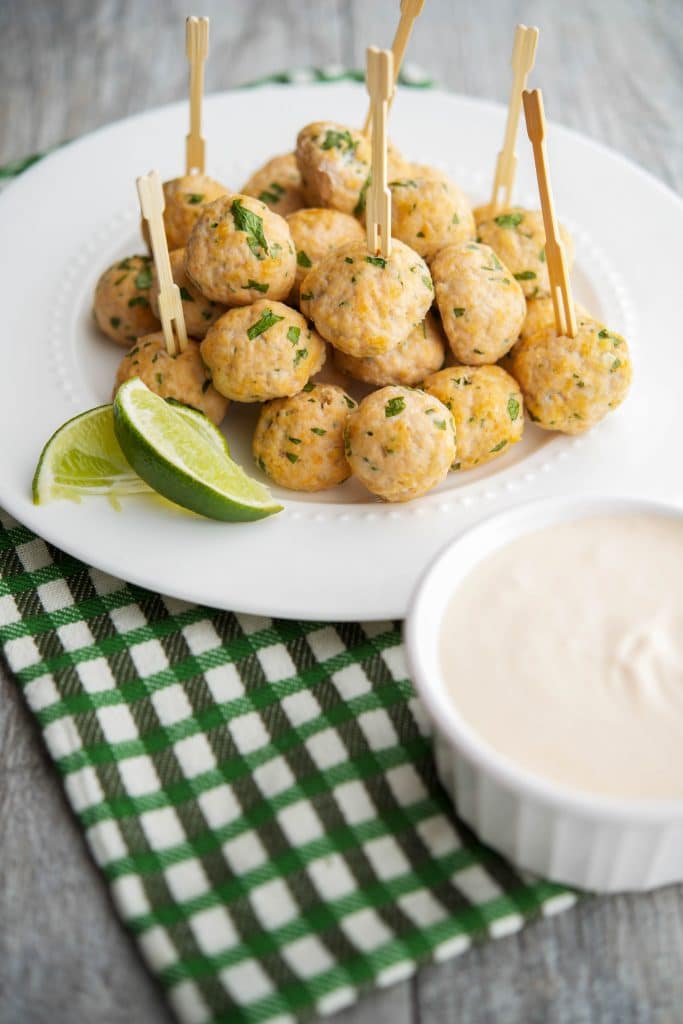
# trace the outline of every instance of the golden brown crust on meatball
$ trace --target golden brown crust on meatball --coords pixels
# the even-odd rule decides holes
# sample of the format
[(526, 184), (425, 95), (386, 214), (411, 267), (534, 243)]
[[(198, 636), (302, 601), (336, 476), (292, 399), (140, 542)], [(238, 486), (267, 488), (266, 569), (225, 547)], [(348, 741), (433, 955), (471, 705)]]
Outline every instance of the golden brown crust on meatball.
[(475, 239), (474, 219), (467, 199), (462, 191), (445, 173), (432, 169), (428, 176), (408, 175), (389, 182), (392, 198), (392, 234), (409, 245), (426, 260), (431, 261), (441, 249), (450, 244), (460, 244)]
[(241, 190), (241, 193), (258, 199), (280, 216), (286, 217), (305, 205), (301, 183), (301, 177), (294, 152), (274, 157), (252, 174)]
[(209, 330), (201, 346), (202, 357), (211, 374), (214, 385), (220, 393), (233, 400), (247, 403), (291, 396), (299, 392), (324, 363), (326, 354), (325, 344), (300, 313), (281, 303), (261, 300), (250, 306), (230, 309)]
[[(520, 284), (526, 298), (535, 298), (549, 295), (549, 282), (545, 251), (545, 232), (541, 211), (513, 207), (477, 223), (477, 234), (480, 241), (490, 246)], [(559, 225), (560, 235), (563, 241), (568, 269), (572, 267), (574, 254), (571, 236), (563, 225)]]
[(159, 322), (151, 306), (152, 266), (151, 258), (145, 255), (134, 255), (116, 262), (101, 275), (97, 283), (94, 297), (93, 316), (100, 330), (119, 345), (129, 347), (137, 338), (158, 328)]
[(349, 241), (362, 241), (365, 236), (364, 230), (355, 218), (338, 210), (322, 208), (307, 208), (296, 211), (287, 218), (297, 255), (297, 265), (295, 283), (291, 297), (293, 301), (298, 302), (300, 286), (308, 271), (332, 250)]
[(424, 319), (433, 299), (433, 287), (429, 270), (421, 257), (399, 240), (393, 240), (391, 256), (387, 259), (369, 254), (364, 242), (350, 242), (330, 253), (311, 269), (302, 283), (300, 297), (302, 312), (315, 322), (317, 331), (336, 348), (357, 357), (378, 355), (388, 351), (406, 338), (413, 328)]
[[(223, 195), (227, 194), (227, 188), (205, 175), (195, 174), (172, 179), (163, 183), (165, 207), (163, 215), (164, 224), (169, 250), (183, 248), (186, 244), (193, 227), (206, 205)], [(142, 231), (145, 241), (150, 244), (147, 221), (143, 220)]]
[(248, 196), (233, 194), (221, 198), (208, 206), (193, 229), (186, 250), (186, 271), (196, 286), (206, 297), (229, 307), (247, 305), (265, 296), (270, 300), (285, 299), (289, 293), (295, 278), (296, 262), (293, 241), (286, 221), (258, 200)]
[(294, 490), (312, 492), (336, 486), (348, 478), (351, 472), (344, 452), (344, 429), (351, 409), (356, 408), (356, 403), (340, 388), (334, 385), (309, 383), (296, 396), (270, 401), (263, 406), (253, 438), (253, 453), (258, 464), (277, 484)]
[(455, 357), (461, 364), (476, 365), (496, 362), (509, 350), (517, 339), (526, 313), (526, 304), (521, 288), (490, 247), (475, 243), (467, 243), (460, 246), (449, 246), (440, 251), (432, 263), (432, 269), (437, 301), (444, 329)]
[(446, 347), (446, 340), (438, 320), (432, 313), (428, 313), (424, 321), (411, 331), (407, 338), (383, 355), (360, 358), (350, 356), (338, 350), (334, 350), (334, 361), (338, 369), (357, 380), (377, 386), (396, 385), (415, 386), (443, 365)]
[(452, 413), (456, 426), (457, 452), (453, 469), (464, 470), (483, 464), (504, 454), (522, 438), (524, 425), (524, 410), (522, 394), (514, 378), (499, 366), (454, 366), (442, 370), (428, 377), (424, 383), (424, 390), (442, 401)]
[[(179, 287), (187, 334), (194, 339), (201, 340), (205, 335), (210, 325), (225, 312), (226, 307), (205, 298), (188, 277), (185, 270), (185, 249), (178, 249), (170, 253), (171, 272), (174, 281)], [(159, 319), (159, 306), (158, 281), (155, 268), (153, 268), (153, 280), (150, 292), (150, 303), (155, 316)]]
[(172, 398), (201, 411), (217, 425), (223, 421), (229, 402), (212, 387), (210, 377), (201, 359), (199, 342), (189, 340), (185, 351), (174, 357), (168, 355), (162, 331), (141, 337), (120, 363), (117, 373), (114, 395), (120, 386), (128, 379), (138, 377), (154, 392), (164, 398)]

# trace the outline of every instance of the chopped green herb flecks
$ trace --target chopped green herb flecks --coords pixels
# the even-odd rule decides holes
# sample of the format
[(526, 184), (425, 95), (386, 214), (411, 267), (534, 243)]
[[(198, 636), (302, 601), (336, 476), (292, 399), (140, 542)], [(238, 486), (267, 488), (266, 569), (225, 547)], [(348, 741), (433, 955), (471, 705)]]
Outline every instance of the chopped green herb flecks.
[(616, 370), (622, 366), (620, 358), (616, 358), (613, 362), (611, 367), (610, 368), (610, 373), (612, 373), (616, 371)]
[(312, 432), (318, 436), (325, 436), (327, 432), (324, 428), (316, 427), (311, 427), (311, 432)]
[(296, 453), (290, 452), (285, 452), (285, 456), (293, 465), (299, 461), (299, 457)]
[(421, 275), (421, 279), (424, 285), (431, 291), (433, 291), (433, 284), (431, 278), (427, 275)]
[(348, 457), (352, 455), (352, 452), (350, 438), (350, 433), (348, 427), (344, 429), (343, 435), (344, 447), (345, 455)]
[(179, 289), (181, 300), (188, 302), (194, 302), (195, 300), (186, 287), (182, 286)]
[(349, 409), (355, 409), (356, 405), (355, 401), (351, 399), (348, 395), (344, 394), (343, 397), (346, 404)]
[(364, 183), (359, 193), (359, 197), (353, 212), (355, 216), (361, 216), (364, 212), (366, 208), (367, 198), (367, 193), (371, 183), (371, 175), (369, 174)]
[(507, 439), (504, 439), (491, 449), (489, 453), (492, 454), (502, 450), (507, 444)]
[(540, 250), (539, 254), (539, 258), (540, 262), (544, 263), (546, 262), (546, 258), (545, 247), (544, 247)]
[(351, 257), (347, 256), (346, 258), (345, 256), (345, 262), (348, 264), (352, 264), (354, 263), (354, 259)]
[(257, 282), (252, 279), (249, 279), (248, 283), (244, 286), (246, 289), (255, 290), (263, 294), (267, 293), (269, 289), (269, 283), (261, 283)]
[(309, 268), (313, 266), (312, 262), (304, 250), (299, 250), (297, 253), (297, 263), (300, 267)]
[(263, 219), (245, 207), (240, 199), (234, 199), (231, 205), (231, 211), (236, 228), (246, 233), (249, 247), (254, 255), (261, 259), (268, 254), (268, 244), (263, 231)]
[(125, 258), (116, 265), (118, 270), (119, 269), (127, 271), (132, 269), (130, 262), (130, 258)]
[(517, 227), (521, 222), (524, 214), (517, 212), (498, 215), (494, 219), (496, 224), (502, 228), (513, 229)]
[(299, 341), (301, 331), (299, 327), (291, 326), (287, 332), (287, 338), (291, 344), (296, 345)]
[(300, 362), (308, 356), (308, 352), (307, 348), (297, 349), (294, 356), (294, 367), (297, 367)]
[(116, 329), (120, 326), (121, 320), (119, 317), (111, 317), (110, 320), (110, 324), (112, 328)]
[(473, 352), (477, 354), (482, 355), (484, 354), (483, 350), (477, 349), (479, 348), (475, 348), (474, 347)]
[(315, 389), (316, 385), (312, 382), (308, 382), (303, 388), (302, 390), (305, 392), (310, 392)]
[(464, 315), (466, 311), (466, 307), (453, 307), (453, 313), (454, 317), (459, 318)]
[(446, 420), (433, 420), (434, 425), (437, 429), (445, 431), (447, 429), (447, 425)]
[(329, 129), (326, 132), (325, 138), (321, 145), (321, 149), (325, 150), (329, 150), (334, 148), (339, 149), (343, 152), (354, 154), (359, 144), (359, 140), (355, 141), (348, 130), (340, 131)]
[(192, 205), (197, 205), (203, 202), (205, 198), (205, 194), (190, 193), (186, 195), (187, 202)]
[(306, 292), (308, 293), (301, 293), (300, 299), (304, 300), (310, 300), (314, 298), (314, 293), (310, 292)]
[(135, 286), (137, 289), (144, 290), (150, 288), (152, 283), (152, 275), (151, 270), (148, 266), (144, 266), (138, 273), (135, 278)]
[(425, 238), (425, 232), (422, 230), (421, 230), (416, 233), (416, 237), (421, 238)]
[(293, 436), (288, 436), (288, 440), (292, 443), (296, 445), (300, 445), (302, 442), (300, 438), (292, 437)]
[(535, 272), (530, 270), (526, 270), (513, 274), (514, 278), (518, 281), (534, 280), (537, 276)]
[(418, 182), (413, 179), (404, 179), (402, 180), (395, 180), (388, 183), (389, 188), (400, 187), (411, 187), (418, 188)]
[(514, 396), (510, 396), (508, 400), (507, 406), (507, 410), (511, 420), (514, 421), (518, 418), (520, 410), (520, 403)]
[(158, 372), (155, 375), (157, 386), (161, 386), (163, 383), (163, 374)]
[(267, 190), (263, 190), (258, 197), (261, 202), (274, 204), (278, 203), (286, 191), (278, 182), (271, 182)]
[(135, 296), (128, 301), (128, 306), (131, 307), (139, 306), (145, 308), (149, 308), (149, 303), (146, 297), (142, 296)]
[(609, 338), (610, 336), (609, 332), (604, 328), (599, 331), (598, 336), (598, 337), (602, 339)]
[(388, 418), (395, 416), (401, 413), (406, 407), (405, 398), (398, 396), (390, 399), (385, 405), (385, 417)]
[(385, 258), (377, 256), (366, 256), (366, 262), (373, 265), (381, 267), (383, 270), (386, 266), (387, 261)]
[(457, 225), (460, 223), (460, 219), (457, 213), (454, 213), (452, 217), (452, 224)]
[(247, 331), (248, 339), (253, 340), (278, 322), (284, 319), (284, 317), (275, 315), (270, 309), (265, 309), (260, 319), (250, 326)]

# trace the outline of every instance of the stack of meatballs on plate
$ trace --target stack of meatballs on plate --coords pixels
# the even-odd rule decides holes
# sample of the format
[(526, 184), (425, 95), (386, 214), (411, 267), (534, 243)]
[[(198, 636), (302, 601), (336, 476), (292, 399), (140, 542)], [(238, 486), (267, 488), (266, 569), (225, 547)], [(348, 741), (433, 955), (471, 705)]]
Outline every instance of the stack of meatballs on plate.
[[(263, 403), (252, 441), (258, 467), (281, 487), (312, 492), (338, 485), (353, 474), (377, 497), (400, 502), (425, 494), (452, 470), (465, 471), (505, 454), (522, 437), (525, 413), (542, 428), (574, 434), (593, 426), (622, 401), (630, 384), (631, 368), (626, 342), (579, 309), (576, 338), (556, 335), (540, 213), (515, 207), (490, 216), (488, 209), (472, 210), (462, 190), (440, 169), (409, 163), (390, 145), (388, 156), (393, 242), (388, 259), (368, 251), (363, 225), (370, 170), (370, 142), (363, 134), (334, 122), (315, 122), (299, 132), (295, 153), (274, 157), (235, 194), (202, 174), (166, 181), (164, 219), (174, 279), (180, 290), (190, 344), (180, 356), (168, 356), (159, 327), (156, 274), (149, 256), (130, 256), (106, 270), (97, 284), (93, 313), (100, 330), (128, 350), (119, 367), (116, 386), (137, 375), (156, 393), (197, 407), (218, 425), (230, 403)], [(324, 363), (331, 354), (338, 379), (353, 381), (358, 403), (345, 389), (325, 378)], [(567, 234), (565, 244), (569, 262), (573, 246)]]

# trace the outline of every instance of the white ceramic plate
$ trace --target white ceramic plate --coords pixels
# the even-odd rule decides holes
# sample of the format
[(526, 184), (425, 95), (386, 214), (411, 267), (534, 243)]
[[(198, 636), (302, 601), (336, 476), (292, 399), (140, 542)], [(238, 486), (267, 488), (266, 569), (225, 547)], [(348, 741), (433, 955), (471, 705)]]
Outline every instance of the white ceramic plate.
[[(258, 614), (327, 620), (402, 617), (418, 577), (440, 547), (476, 519), (527, 497), (625, 490), (650, 497), (675, 498), (682, 491), (677, 376), (683, 377), (683, 351), (677, 307), (681, 290), (679, 240), (683, 235), (683, 203), (655, 179), (612, 152), (568, 130), (551, 126), (549, 148), (558, 211), (575, 235), (577, 255), (574, 279), (577, 299), (630, 340), (635, 359), (635, 385), (625, 406), (580, 441), (552, 436), (527, 423), (526, 438), (507, 455), (476, 471), (450, 477), (427, 497), (399, 507), (379, 503), (354, 482), (314, 497), (274, 489), (287, 511), (262, 523), (226, 525), (204, 520), (141, 498), (126, 499), (120, 512), (101, 499), (32, 506), (29, 485), (41, 447), (56, 427), (73, 414), (108, 400), (120, 349), (95, 334), (89, 312), (98, 274), (117, 257), (140, 250), (134, 178), (155, 166), (166, 179), (181, 172), (187, 105), (177, 104), (114, 124), (61, 149), (29, 170), (0, 197), (0, 233), (3, 249), (0, 403), (0, 504), (34, 531), (73, 555), (112, 574), (180, 598)], [(321, 117), (358, 124), (366, 107), (366, 94), (360, 85), (274, 86), (209, 96), (204, 108), (209, 172), (235, 189), (270, 155), (291, 149), (299, 127)], [(407, 156), (445, 167), (476, 201), (485, 197), (504, 125), (503, 107), (439, 92), (402, 90), (392, 111), (392, 137)], [(255, 410), (233, 407), (224, 425), (235, 457), (251, 468), (250, 432)], [(520, 130), (519, 200), (537, 206), (530, 149)]]

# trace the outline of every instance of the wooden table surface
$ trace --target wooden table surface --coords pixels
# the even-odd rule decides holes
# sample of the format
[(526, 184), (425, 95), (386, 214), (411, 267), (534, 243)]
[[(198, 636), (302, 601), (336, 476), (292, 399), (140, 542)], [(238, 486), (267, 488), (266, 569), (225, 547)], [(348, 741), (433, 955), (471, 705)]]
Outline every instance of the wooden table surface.
[[(159, 992), (120, 925), (65, 802), (34, 725), (6, 671), (0, 666), (0, 1020), (4, 1024), (159, 1024), (170, 1020)], [(620, 150), (680, 191), (683, 181), (683, 4), (680, 0), (592, 0), (517, 2), (510, 0), (427, 0), (407, 56), (451, 90), (504, 101), (509, 87), (508, 55), (515, 21), (539, 25), (541, 36), (534, 82), (542, 84), (550, 116)], [(339, 1024), (439, 1024), (458, 1020), (459, 1024), (667, 1024), (683, 1021), (683, 887), (672, 887), (648, 895), (590, 899), (556, 918), (530, 926), (520, 934), (481, 946), (448, 963), (423, 970), (415, 979), (370, 996), (336, 1018)], [(46, 147), (114, 119), (184, 96), (183, 16), (193, 11), (177, 0), (0, 0), (0, 163)], [(367, 43), (390, 44), (399, 0), (206, 0), (195, 12), (211, 16), (212, 56), (207, 68), (207, 88), (214, 91), (288, 67), (333, 63), (360, 66)]]

